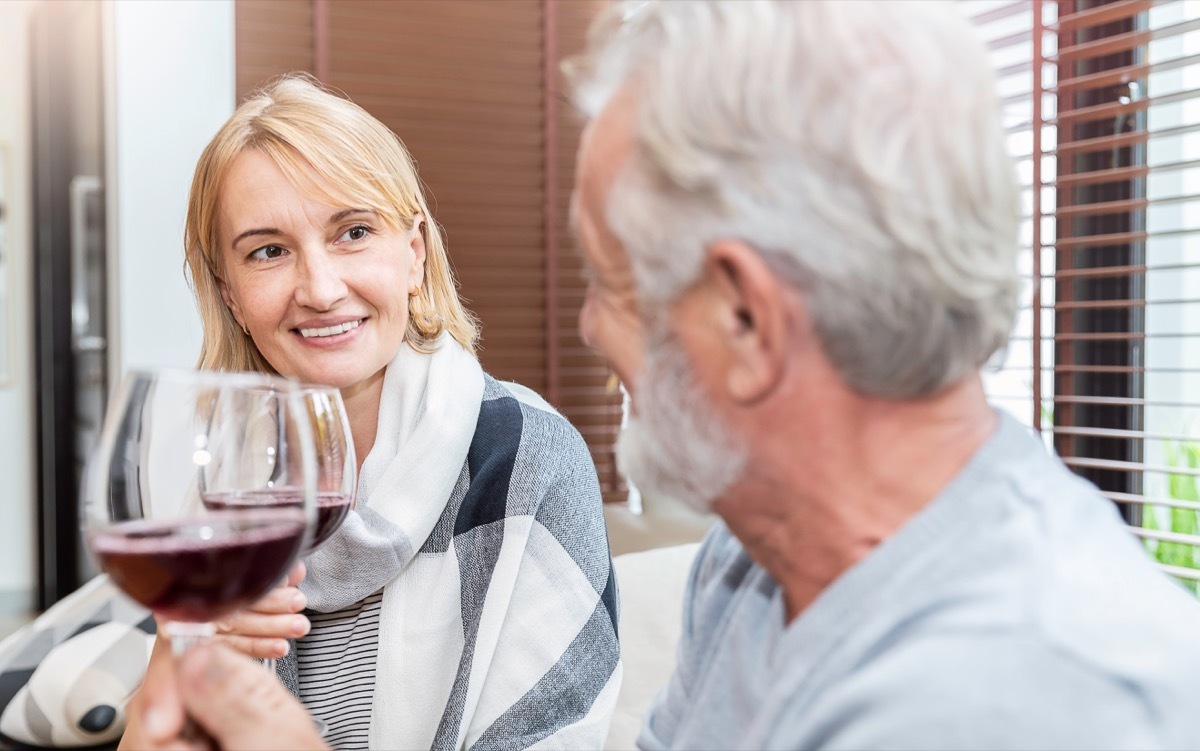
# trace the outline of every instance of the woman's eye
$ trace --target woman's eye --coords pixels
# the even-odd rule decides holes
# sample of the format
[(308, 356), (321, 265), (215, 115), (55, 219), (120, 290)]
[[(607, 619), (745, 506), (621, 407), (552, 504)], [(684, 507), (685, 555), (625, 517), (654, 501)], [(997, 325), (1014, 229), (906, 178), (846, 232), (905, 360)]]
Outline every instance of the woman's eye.
[(339, 239), (339, 241), (358, 241), (363, 239), (369, 235), (370, 231), (368, 227), (361, 225), (357, 225), (347, 230)]
[(251, 257), (261, 260), (270, 260), (280, 258), (285, 252), (284, 248), (274, 245), (269, 245), (258, 249), (251, 253)]

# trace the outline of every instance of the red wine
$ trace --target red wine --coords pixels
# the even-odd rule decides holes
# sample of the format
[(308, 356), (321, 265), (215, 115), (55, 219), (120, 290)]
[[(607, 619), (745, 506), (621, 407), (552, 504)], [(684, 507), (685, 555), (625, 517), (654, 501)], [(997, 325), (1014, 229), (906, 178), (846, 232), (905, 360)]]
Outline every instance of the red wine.
[[(252, 491), (235, 491), (205, 494), (203, 498), (204, 505), (211, 510), (234, 510), (243, 511), (248, 507), (299, 507), (301, 503), (295, 489), (275, 489)], [(354, 496), (333, 491), (320, 491), (317, 500), (317, 518), (312, 538), (304, 554), (313, 552), (337, 531), (353, 506)]]
[(317, 521), (312, 540), (305, 554), (313, 552), (331, 537), (340, 527), (353, 505), (354, 500), (353, 495), (335, 492), (322, 492), (318, 494)]
[(305, 528), (303, 516), (291, 509), (263, 509), (255, 512), (217, 513), (203, 519), (183, 521), (142, 521), (123, 524), (93, 536), (90, 548), (115, 584), (131, 598), (169, 620), (192, 622), (206, 622), (253, 603), (279, 581), (299, 551)]

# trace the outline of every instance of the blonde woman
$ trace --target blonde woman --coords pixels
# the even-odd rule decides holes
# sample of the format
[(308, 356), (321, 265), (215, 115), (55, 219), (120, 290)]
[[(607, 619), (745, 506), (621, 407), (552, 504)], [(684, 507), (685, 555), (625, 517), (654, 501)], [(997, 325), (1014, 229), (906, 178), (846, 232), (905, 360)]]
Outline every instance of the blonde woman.
[[(442, 239), (425, 200), (412, 160), (397, 136), (359, 107), (301, 76), (280, 79), (243, 103), (202, 153), (192, 185), (185, 232), (187, 265), (204, 324), (202, 369), (265, 371), (342, 390), (360, 463), (358, 504), (337, 535), (306, 560), (307, 576), (298, 588), (281, 586), (250, 611), (221, 624), (224, 640), (254, 657), (279, 657), (280, 676), (327, 728), (326, 741), (338, 748), (601, 747), (621, 675), (616, 629), (616, 600), (596, 475), (586, 446), (571, 425), (528, 389), (496, 381), (483, 372), (474, 356), (477, 325), (459, 299)], [(136, 744), (137, 728), (132, 724), (126, 740)]]

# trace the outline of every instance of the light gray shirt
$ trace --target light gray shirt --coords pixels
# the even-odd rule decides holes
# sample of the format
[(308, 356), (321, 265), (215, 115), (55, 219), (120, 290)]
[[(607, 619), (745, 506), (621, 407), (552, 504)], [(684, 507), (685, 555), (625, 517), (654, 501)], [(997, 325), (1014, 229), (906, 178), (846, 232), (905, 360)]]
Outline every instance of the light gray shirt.
[(1155, 569), (1110, 502), (1058, 462), (1028, 430), (1002, 414), (1000, 427), (942, 493), (899, 531), (838, 579), (792, 623), (786, 623), (780, 589), (721, 524), (706, 538), (687, 588), (677, 670), (654, 704), (638, 742), (643, 749), (813, 749), (1200, 748), (1200, 604), (1175, 581)]

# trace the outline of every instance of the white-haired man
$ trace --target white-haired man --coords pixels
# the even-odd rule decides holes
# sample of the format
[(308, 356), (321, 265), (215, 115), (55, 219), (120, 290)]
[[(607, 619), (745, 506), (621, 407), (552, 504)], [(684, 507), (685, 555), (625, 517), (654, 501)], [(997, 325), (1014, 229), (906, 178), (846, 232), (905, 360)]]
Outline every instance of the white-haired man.
[(592, 117), (581, 148), (574, 217), (593, 277), (580, 328), (631, 386), (636, 416), (620, 439), (619, 456), (644, 495), (671, 495), (716, 512), (724, 520), (702, 545), (685, 598), (679, 663), (638, 739), (642, 748), (1200, 748), (1193, 687), (1200, 664), (1200, 606), (1152, 566), (1109, 502), (1053, 458), (1030, 432), (988, 406), (978, 370), (1007, 342), (1017, 302), (1017, 194), (984, 49), (952, 3), (735, 1), (633, 5), (593, 36), (588, 53), (571, 67), (579, 98)]
[[(717, 512), (723, 520), (702, 546), (686, 593), (678, 667), (652, 709), (638, 744), (646, 748), (1200, 748), (1194, 689), (1200, 670), (1200, 606), (1153, 567), (1106, 500), (1056, 461), (1026, 429), (987, 406), (978, 370), (1006, 343), (1016, 307), (1016, 191), (983, 49), (950, 3), (730, 0), (719, 2), (648, 2), (619, 8), (596, 28), (588, 53), (571, 67), (580, 101), (592, 116), (581, 149), (573, 218), (593, 277), (580, 327), (632, 390), (636, 417), (620, 440), (620, 458), (643, 492), (672, 495)], [(185, 662), (183, 696), (191, 712), (226, 742), (247, 747), (284, 738), (262, 729), (281, 726), (311, 736), (296, 707), (233, 655), (203, 649)], [(157, 721), (141, 723), (143, 745), (165, 745), (183, 717), (167, 676), (152, 676), (162, 686), (133, 711), (158, 710)], [(251, 692), (278, 715), (268, 724), (258, 703), (238, 700)], [(238, 689), (214, 689), (231, 675)]]

